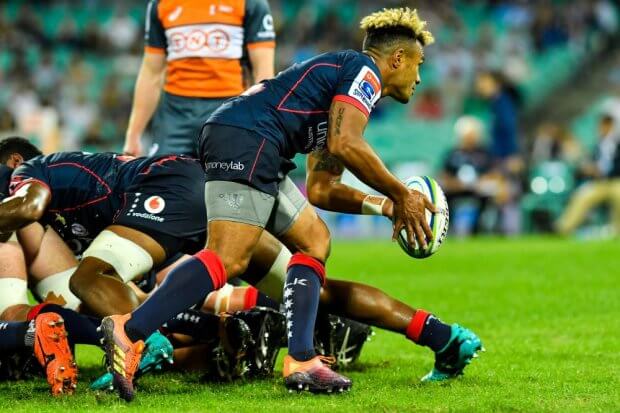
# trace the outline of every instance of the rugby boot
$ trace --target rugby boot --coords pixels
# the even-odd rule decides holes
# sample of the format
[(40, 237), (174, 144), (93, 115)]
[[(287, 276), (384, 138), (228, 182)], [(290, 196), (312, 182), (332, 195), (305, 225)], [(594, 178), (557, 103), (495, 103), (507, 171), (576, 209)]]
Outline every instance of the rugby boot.
[(231, 314), (223, 313), (219, 315), (219, 325), (217, 335), (212, 341), (208, 342), (209, 360), (209, 365), (202, 379), (208, 381), (231, 381), (235, 379), (242, 378), (247, 374), (248, 368), (246, 358), (249, 348), (254, 346), (250, 329), (243, 319)]
[(317, 356), (307, 361), (303, 362), (297, 361), (288, 354), (284, 360), (284, 365), (283, 374), (286, 388), (292, 393), (294, 391), (309, 391), (315, 393), (340, 393), (350, 390), (352, 384), (351, 380), (335, 372), (328, 366), (333, 364), (335, 361), (333, 357)]
[(133, 382), (134, 376), (139, 365), (145, 345), (144, 341), (140, 340), (134, 343), (127, 336), (124, 328), (126, 323), (130, 318), (130, 314), (108, 316), (103, 319), (100, 327), (103, 338), (102, 343), (106, 356), (106, 366), (108, 370), (113, 376), (113, 386), (117, 391), (120, 397), (127, 401), (131, 401), (135, 396), (135, 392)]
[(420, 380), (423, 382), (435, 382), (444, 381), (462, 375), (464, 369), (473, 359), (478, 357), (478, 351), (484, 351), (481, 341), (476, 334), (468, 329), (462, 327), (454, 323), (451, 327), (451, 336), (449, 341), (443, 349), (435, 353), (435, 363), (433, 369)]
[(334, 369), (342, 369), (348, 367), (358, 359), (365, 343), (370, 340), (370, 337), (374, 334), (370, 326), (345, 318), (333, 315), (327, 315), (317, 317), (315, 332), (315, 349), (318, 354), (335, 357)]
[[(166, 364), (173, 364), (173, 347), (168, 339), (164, 335), (159, 332), (154, 332), (145, 342), (145, 346), (141, 360), (137, 371), (135, 375), (134, 382), (143, 375), (149, 372), (162, 370)], [(114, 390), (112, 373), (107, 372), (91, 383), (89, 387), (93, 390)]]
[(34, 354), (36, 358), (45, 371), (52, 395), (73, 394), (77, 386), (77, 367), (67, 339), (67, 333), (64, 327), (64, 321), (60, 315), (52, 312), (38, 315), (34, 320), (34, 337), (33, 346)]
[(263, 307), (256, 307), (247, 311), (240, 311), (235, 313), (235, 317), (242, 319), (248, 326), (251, 332), (253, 343), (248, 349), (246, 357), (249, 377), (265, 378), (273, 375), (275, 363), (281, 347), (281, 345), (286, 336), (285, 316), (282, 314), (272, 309)]

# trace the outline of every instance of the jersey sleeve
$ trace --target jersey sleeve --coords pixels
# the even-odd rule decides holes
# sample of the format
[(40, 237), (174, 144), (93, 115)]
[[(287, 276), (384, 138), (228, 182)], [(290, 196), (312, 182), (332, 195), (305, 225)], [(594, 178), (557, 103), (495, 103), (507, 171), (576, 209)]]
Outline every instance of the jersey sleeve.
[(244, 21), (245, 42), (248, 49), (259, 47), (275, 47), (275, 34), (273, 20), (270, 8), (266, 0), (247, 0)]
[(145, 24), (145, 51), (151, 53), (164, 53), (167, 46), (165, 31), (158, 15), (158, 0), (150, 0), (147, 6)]
[(14, 195), (20, 188), (29, 183), (36, 182), (46, 186), (49, 190), (48, 178), (41, 164), (35, 160), (31, 160), (17, 167), (11, 176), (11, 180), (9, 186), (9, 195)]
[(356, 58), (343, 61), (341, 69), (341, 74), (333, 100), (348, 103), (356, 107), (368, 117), (374, 106), (381, 96), (381, 85), (380, 76), (368, 65), (361, 59)]

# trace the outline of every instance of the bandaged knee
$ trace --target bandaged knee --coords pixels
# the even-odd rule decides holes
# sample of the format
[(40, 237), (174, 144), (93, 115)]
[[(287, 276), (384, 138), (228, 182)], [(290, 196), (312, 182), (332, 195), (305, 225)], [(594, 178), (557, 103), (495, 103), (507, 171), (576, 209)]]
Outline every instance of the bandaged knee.
[(67, 270), (47, 277), (36, 284), (33, 291), (39, 300), (52, 302), (76, 311), (82, 302), (70, 291), (69, 284), (70, 279), (77, 267), (74, 267)]
[(104, 230), (94, 239), (90, 246), (83, 254), (83, 258), (90, 257), (96, 258), (112, 266), (121, 279), (126, 283), (151, 270), (153, 266), (153, 260), (150, 254), (143, 248), (132, 241), (122, 237), (109, 230)]
[(12, 278), (4, 277), (0, 279), (0, 315), (7, 309), (16, 305), (29, 305), (27, 280), (15, 277)]
[(225, 284), (223, 287), (210, 293), (207, 297), (206, 302), (209, 308), (214, 314), (218, 314), (230, 311), (231, 297), (234, 290), (233, 286), (229, 284)]
[(266, 295), (276, 302), (281, 303), (282, 301), (283, 288), (285, 283), (287, 272), (287, 267), (292, 255), (290, 251), (287, 248), (283, 247), (276, 258), (268, 272), (255, 286), (260, 292)]

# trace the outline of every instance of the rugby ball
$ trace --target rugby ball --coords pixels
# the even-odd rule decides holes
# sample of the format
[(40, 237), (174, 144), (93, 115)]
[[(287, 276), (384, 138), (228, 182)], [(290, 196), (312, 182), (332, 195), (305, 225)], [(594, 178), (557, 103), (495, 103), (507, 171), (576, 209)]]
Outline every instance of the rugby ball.
[(424, 194), (435, 206), (438, 212), (434, 214), (427, 210), (426, 213), (426, 218), (433, 235), (433, 241), (430, 242), (425, 249), (418, 247), (416, 240), (414, 245), (410, 245), (407, 240), (407, 235), (405, 229), (402, 229), (397, 240), (402, 249), (410, 256), (416, 258), (425, 258), (435, 253), (439, 248), (445, 239), (447, 234), (449, 223), (449, 210), (445, 194), (439, 185), (433, 178), (426, 176), (412, 176), (403, 182), (409, 189), (416, 190)]

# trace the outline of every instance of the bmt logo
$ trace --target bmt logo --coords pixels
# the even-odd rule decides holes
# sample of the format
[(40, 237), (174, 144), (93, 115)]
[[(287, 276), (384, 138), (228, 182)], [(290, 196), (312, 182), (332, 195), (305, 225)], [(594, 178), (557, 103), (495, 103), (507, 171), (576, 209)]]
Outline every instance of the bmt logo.
[(220, 29), (208, 30), (203, 30), (197, 29), (188, 33), (178, 32), (171, 35), (171, 44), (172, 52), (176, 53), (180, 53), (184, 51), (198, 51), (206, 47), (210, 50), (216, 52), (222, 52), (229, 48), (230, 42), (230, 36), (224, 31)]

